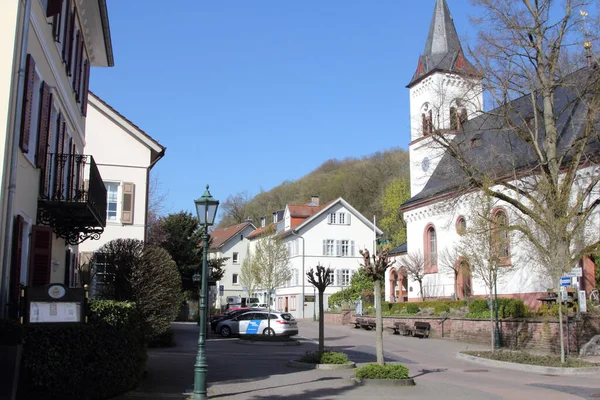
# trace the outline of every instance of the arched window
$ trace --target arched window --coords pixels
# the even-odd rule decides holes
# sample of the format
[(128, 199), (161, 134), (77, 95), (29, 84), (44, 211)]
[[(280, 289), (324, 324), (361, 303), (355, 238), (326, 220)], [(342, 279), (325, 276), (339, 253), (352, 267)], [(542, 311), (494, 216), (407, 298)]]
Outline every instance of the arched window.
[(456, 99), (451, 103), (450, 110), (450, 130), (458, 130), (462, 128), (463, 123), (467, 121), (468, 117), (467, 111), (460, 99)]
[(466, 220), (463, 216), (459, 216), (457, 219), (456, 224), (456, 232), (461, 236), (465, 234), (467, 229), (467, 224)]
[(432, 111), (430, 106), (429, 103), (425, 103), (421, 108), (422, 126), (422, 132), (424, 136), (430, 135), (432, 132)]
[(433, 225), (428, 225), (425, 230), (424, 245), (424, 256), (425, 260), (424, 271), (426, 273), (437, 273), (437, 237), (435, 229)]
[(500, 209), (494, 211), (493, 216), (493, 241), (497, 257), (499, 257), (501, 266), (510, 263), (510, 232), (508, 228), (508, 217), (504, 210)]

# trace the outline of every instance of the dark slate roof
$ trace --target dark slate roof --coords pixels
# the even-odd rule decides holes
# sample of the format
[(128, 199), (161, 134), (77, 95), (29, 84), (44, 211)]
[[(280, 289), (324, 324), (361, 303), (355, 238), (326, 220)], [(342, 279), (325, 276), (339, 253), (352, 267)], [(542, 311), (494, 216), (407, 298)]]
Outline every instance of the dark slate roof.
[(420, 57), (416, 71), (407, 87), (411, 87), (431, 73), (435, 71), (442, 71), (451, 72), (459, 74), (477, 74), (477, 70), (465, 57), (454, 23), (447, 4), (445, 0), (436, 0), (434, 11), (424, 52)]
[[(468, 176), (487, 176), (497, 181), (511, 177), (516, 172), (525, 173), (528, 168), (536, 168), (538, 160), (530, 146), (518, 133), (519, 126), (523, 127), (527, 122), (532, 123), (534, 114), (530, 95), (526, 95), (496, 109), (481, 115), (463, 124), (463, 130), (458, 132), (450, 146), (459, 156), (455, 156), (446, 151), (423, 190), (404, 203), (401, 207), (406, 208), (437, 196), (454, 193), (459, 190), (469, 190), (471, 182)], [(556, 89), (554, 99), (558, 132), (557, 149), (557, 157), (564, 157), (564, 163), (569, 161), (569, 153), (580, 134), (588, 116), (587, 102), (581, 96), (583, 88), (590, 89), (591, 85), (599, 86), (600, 78), (600, 67), (581, 69), (565, 78), (563, 84)], [(598, 135), (591, 135), (586, 148), (586, 155), (597, 162), (600, 151), (600, 139)], [(545, 131), (538, 131), (538, 137), (541, 144), (545, 136)], [(537, 95), (538, 107), (542, 107), (542, 97)], [(461, 166), (458, 159), (465, 159), (465, 165)], [(511, 121), (513, 128), (508, 127), (507, 119)]]
[(389, 254), (391, 255), (389, 256), (394, 256), (404, 254), (408, 253), (407, 252), (407, 243), (404, 243), (399, 246), (392, 249)]

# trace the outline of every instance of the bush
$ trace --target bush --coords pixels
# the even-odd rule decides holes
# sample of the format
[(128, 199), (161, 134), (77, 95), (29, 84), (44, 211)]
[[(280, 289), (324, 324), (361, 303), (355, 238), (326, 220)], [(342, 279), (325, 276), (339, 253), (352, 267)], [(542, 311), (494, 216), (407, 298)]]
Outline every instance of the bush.
[(420, 310), (419, 306), (415, 303), (407, 303), (406, 308), (408, 314), (415, 314), (419, 312)]
[(115, 396), (136, 386), (142, 377), (146, 360), (146, 349), (142, 328), (143, 322), (134, 304), (109, 301), (92, 301), (90, 307), (89, 323), (85, 324), (31, 324), (24, 326), (23, 351), (19, 391), (19, 398), (54, 399), (101, 399)]
[(383, 301), (381, 302), (382, 306), (382, 312), (387, 313), (388, 313), (391, 308), (392, 304), (392, 303), (385, 301)]
[(527, 308), (522, 300), (518, 299), (508, 298), (498, 298), (498, 314), (500, 318), (523, 318), (527, 316)]
[(169, 328), (163, 333), (156, 336), (148, 343), (148, 347), (152, 348), (173, 347), (176, 345), (173, 329)]
[(0, 346), (14, 346), (22, 343), (22, 326), (17, 321), (5, 319), (0, 319)]
[(489, 312), (489, 308), (488, 303), (486, 299), (473, 299), (469, 304), (469, 315), (472, 314), (480, 314), (485, 312)]
[(380, 365), (371, 363), (361, 367), (357, 369), (356, 373), (356, 377), (362, 379), (408, 379), (409, 369), (403, 365), (399, 364), (386, 364), (382, 366)]
[(345, 353), (338, 352), (332, 351), (324, 351), (321, 355), (318, 351), (316, 352), (307, 352), (301, 357), (299, 361), (302, 362), (314, 364), (346, 364), (350, 362), (350, 361)]
[(449, 313), (450, 311), (450, 306), (446, 304), (442, 303), (440, 304), (436, 304), (434, 307), (434, 314), (437, 315), (438, 315), (444, 312)]

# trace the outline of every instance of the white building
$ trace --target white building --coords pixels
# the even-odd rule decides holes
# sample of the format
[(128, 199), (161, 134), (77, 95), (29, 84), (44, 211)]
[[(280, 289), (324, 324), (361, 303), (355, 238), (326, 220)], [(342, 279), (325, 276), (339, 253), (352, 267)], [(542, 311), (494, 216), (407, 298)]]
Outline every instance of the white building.
[(0, 2), (0, 126), (5, 127), (0, 132), (0, 174), (2, 181), (0, 219), (0, 315), (4, 315), (8, 309), (14, 317), (20, 284), (39, 286), (54, 283), (73, 284), (79, 243), (102, 232), (105, 225), (105, 188), (98, 170), (89, 167), (93, 157), (84, 154), (86, 139), (85, 126), (90, 66), (110, 67), (114, 64), (106, 4), (106, 0), (21, 0), (5, 0)]
[(106, 243), (119, 238), (146, 240), (150, 171), (164, 155), (166, 149), (140, 128), (94, 94), (90, 92), (88, 103), (88, 113), (86, 121), (86, 152), (93, 154), (95, 163), (102, 177), (107, 191), (106, 226), (102, 235), (98, 240), (83, 242), (79, 247), (81, 255), (80, 262), (84, 264), (92, 253)]
[[(410, 155), (411, 199), (401, 207), (407, 226), (407, 244), (394, 250), (395, 265), (386, 272), (386, 301), (417, 301), (423, 296), (429, 298), (463, 298), (467, 296), (488, 296), (484, 283), (473, 277), (468, 265), (456, 278), (457, 290), (455, 294), (455, 278), (452, 271), (441, 267), (440, 256), (445, 249), (454, 249), (461, 238), (463, 228), (473, 222), (473, 205), (476, 192), (465, 193), (460, 190), (467, 177), (453, 156), (445, 152), (432, 138), (432, 130), (461, 145), (461, 150), (470, 155), (473, 163), (481, 170), (491, 169), (500, 174), (514, 170), (514, 165), (528, 165), (527, 153), (518, 147), (518, 140), (511, 141), (509, 147), (506, 138), (510, 131), (488, 115), (480, 115), (483, 108), (481, 76), (465, 57), (451, 16), (445, 0), (437, 0), (424, 53), (419, 59), (417, 69), (408, 86), (410, 93), (411, 130)], [(503, 249), (503, 265), (514, 265), (514, 272), (498, 282), (498, 296), (522, 298), (529, 306), (539, 306), (538, 298), (546, 296), (552, 285), (547, 278), (536, 273), (536, 263), (525, 256), (526, 250), (513, 234), (508, 234)], [(422, 294), (417, 283), (402, 270), (406, 253), (421, 253), (425, 261), (425, 276)], [(580, 262), (583, 276), (576, 283), (589, 293), (595, 286), (595, 266), (591, 259), (586, 258)], [(491, 213), (492, 217), (509, 221), (517, 217), (514, 209), (505, 202), (497, 201)], [(582, 179), (589, 173), (598, 174), (596, 165), (580, 170)], [(568, 88), (558, 88), (556, 99), (569, 96)], [(571, 129), (576, 129), (578, 115), (573, 111)], [(515, 102), (510, 103), (513, 109), (526, 106)], [(596, 211), (592, 216), (595, 222), (599, 217)], [(502, 164), (505, 159), (514, 162)], [(463, 261), (456, 259), (456, 266)]]
[[(373, 249), (376, 238), (382, 235), (382, 231), (341, 197), (320, 206), (318, 197), (314, 197), (310, 203), (301, 205), (288, 204), (280, 215), (283, 218), (275, 220), (277, 238), (287, 246), (292, 272), (292, 279), (285, 287), (277, 288), (272, 298), (273, 309), (290, 312), (296, 318), (312, 318), (318, 311), (318, 294), (307, 280), (306, 273), (319, 264), (333, 269), (334, 284), (325, 289), (324, 305), (327, 309), (329, 296), (345, 287), (349, 286), (352, 275), (360, 268), (362, 257), (359, 253), (360, 249)], [(260, 238), (260, 232), (251, 234), (250, 239), (254, 246)], [(265, 290), (259, 292), (264, 302), (269, 297)]]

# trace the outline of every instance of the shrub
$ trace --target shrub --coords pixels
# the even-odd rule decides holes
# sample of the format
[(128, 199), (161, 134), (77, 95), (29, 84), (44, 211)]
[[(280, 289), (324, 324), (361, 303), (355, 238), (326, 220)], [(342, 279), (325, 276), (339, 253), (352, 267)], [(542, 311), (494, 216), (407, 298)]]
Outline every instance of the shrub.
[(332, 351), (325, 351), (322, 353), (316, 352), (308, 352), (303, 355), (300, 359), (301, 362), (316, 364), (346, 364), (350, 362), (350, 361), (345, 353)]
[(382, 312), (386, 313), (387, 311), (388, 313), (391, 308), (392, 303), (385, 301), (383, 301), (381, 302), (382, 306)]
[(469, 314), (479, 314), (483, 313), (487, 311), (489, 312), (489, 309), (488, 304), (486, 299), (473, 299), (469, 304)]
[(403, 365), (399, 364), (386, 364), (382, 366), (380, 365), (371, 363), (361, 367), (357, 369), (356, 373), (356, 377), (362, 379), (408, 379), (409, 369)]
[(438, 315), (444, 312), (449, 313), (450, 311), (450, 306), (446, 304), (442, 303), (438, 304), (437, 303), (434, 307), (434, 311), (435, 315)]
[(527, 313), (527, 309), (523, 301), (519, 299), (507, 298), (498, 298), (498, 313), (500, 318), (522, 318), (526, 317)]
[(0, 319), (0, 346), (14, 346), (22, 343), (22, 326), (17, 321), (5, 319)]
[(407, 303), (406, 308), (408, 314), (414, 314), (418, 313), (420, 309), (418, 305), (415, 303)]
[(146, 360), (146, 350), (142, 328), (143, 322), (134, 304), (109, 301), (92, 301), (90, 307), (89, 323), (85, 324), (31, 324), (24, 326), (23, 352), (19, 391), (19, 398), (55, 399), (102, 399), (117, 395), (136, 386), (141, 378)]
[(153, 348), (172, 347), (176, 346), (173, 329), (169, 328), (164, 332), (156, 336), (148, 343), (148, 347)]

